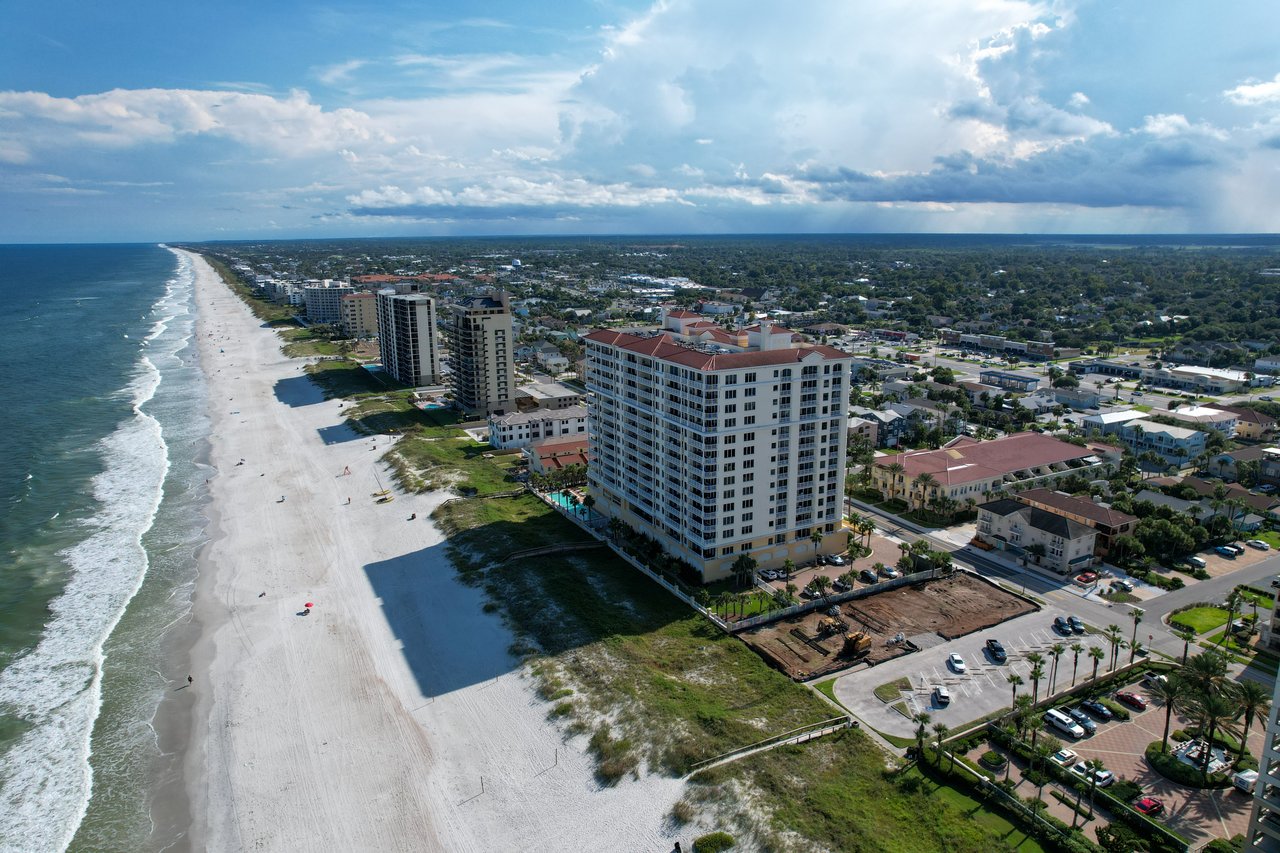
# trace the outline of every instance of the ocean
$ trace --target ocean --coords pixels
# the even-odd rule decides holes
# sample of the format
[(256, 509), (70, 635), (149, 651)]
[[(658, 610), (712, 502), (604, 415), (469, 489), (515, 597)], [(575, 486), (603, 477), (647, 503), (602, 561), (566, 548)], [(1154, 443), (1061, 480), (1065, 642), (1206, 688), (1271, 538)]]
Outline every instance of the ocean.
[(161, 246), (0, 246), (0, 298), (12, 325), (0, 341), (0, 436), (0, 542), (0, 852), (158, 850), (171, 842), (152, 830), (150, 811), (155, 776), (165, 762), (152, 724), (161, 698), (185, 684), (186, 672), (173, 672), (177, 642), (187, 621), (205, 520), (205, 387), (194, 342), (194, 278), (189, 261)]

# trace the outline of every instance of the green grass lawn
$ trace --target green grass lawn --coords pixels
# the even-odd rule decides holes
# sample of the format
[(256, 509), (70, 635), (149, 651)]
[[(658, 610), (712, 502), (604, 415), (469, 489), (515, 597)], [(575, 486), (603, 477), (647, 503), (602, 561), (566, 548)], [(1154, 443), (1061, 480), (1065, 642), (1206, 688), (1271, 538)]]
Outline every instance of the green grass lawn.
[(1218, 607), (1198, 607), (1177, 614), (1169, 618), (1172, 625), (1182, 626), (1201, 634), (1225, 624), (1228, 615), (1226, 610)]
[(882, 701), (887, 703), (899, 700), (902, 692), (911, 688), (911, 684), (908, 678), (902, 677), (893, 681), (887, 682), (876, 687), (873, 691), (874, 695)]
[(887, 853), (935, 853), (942, 850), (958, 853), (1003, 853), (1010, 850), (1031, 853), (1044, 849), (1003, 816), (986, 810), (981, 802), (943, 783), (931, 768), (912, 768), (897, 774), (886, 772), (883, 755), (857, 730), (796, 746), (784, 747), (720, 768), (708, 775), (715, 784), (742, 777), (762, 792), (772, 812), (772, 827), (780, 833), (797, 832), (818, 848), (837, 850), (875, 850)]

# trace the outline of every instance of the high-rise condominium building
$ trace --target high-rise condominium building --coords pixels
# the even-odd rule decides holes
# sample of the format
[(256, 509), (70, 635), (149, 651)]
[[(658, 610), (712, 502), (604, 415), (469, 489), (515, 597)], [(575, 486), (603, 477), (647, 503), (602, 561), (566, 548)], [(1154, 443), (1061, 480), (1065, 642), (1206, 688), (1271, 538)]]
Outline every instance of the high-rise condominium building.
[(348, 284), (327, 279), (321, 281), (307, 281), (303, 289), (307, 318), (311, 323), (338, 325), (341, 320), (341, 300), (343, 296), (354, 293), (355, 289)]
[(1259, 758), (1258, 777), (1254, 785), (1254, 800), (1248, 832), (1243, 847), (1244, 851), (1263, 851), (1269, 853), (1280, 851), (1280, 720), (1280, 685), (1278, 683), (1268, 716), (1261, 754)]
[(436, 330), (436, 304), (432, 298), (424, 294), (384, 289), (377, 293), (379, 348), (384, 370), (402, 383), (415, 387), (439, 383), (440, 369)]
[(841, 528), (851, 356), (828, 346), (794, 347), (791, 332), (763, 325), (734, 335), (684, 322), (684, 312), (672, 312), (659, 332), (596, 331), (586, 336), (590, 456), (589, 483), (595, 509), (657, 539), (668, 553), (689, 562), (708, 581), (729, 576), (739, 555), (748, 554), (764, 569), (844, 549), (846, 542)]
[(376, 294), (369, 292), (357, 292), (342, 296), (340, 303), (341, 320), (340, 325), (346, 335), (357, 338), (370, 338), (377, 335), (378, 327)]
[(449, 306), (450, 313), (446, 330), (448, 336), (452, 370), (451, 379), (456, 404), (468, 415), (482, 417), (515, 411), (514, 341), (509, 296), (504, 293), (495, 293)]

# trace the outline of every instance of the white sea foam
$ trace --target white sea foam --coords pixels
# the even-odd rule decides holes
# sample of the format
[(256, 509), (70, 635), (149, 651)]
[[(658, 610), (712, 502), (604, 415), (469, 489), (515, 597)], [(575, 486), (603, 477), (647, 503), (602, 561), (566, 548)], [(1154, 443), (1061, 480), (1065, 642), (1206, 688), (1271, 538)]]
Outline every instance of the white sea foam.
[[(89, 762), (90, 736), (101, 705), (102, 648), (146, 574), (148, 559), (141, 540), (155, 518), (170, 461), (160, 423), (141, 408), (154, 396), (162, 375), (148, 356), (140, 357), (134, 379), (119, 393), (132, 402), (133, 414), (97, 444), (105, 469), (93, 479), (93, 493), (99, 505), (95, 516), (83, 522), (85, 538), (59, 555), (71, 570), (64, 591), (50, 605), (51, 615), (38, 646), (0, 673), (0, 704), (31, 726), (3, 758), (0, 775), (0, 851), (65, 850), (84, 816), (93, 785)], [(180, 257), (178, 270), (150, 312), (156, 320), (146, 338), (153, 343), (164, 334), (170, 321), (187, 311), (194, 276), (189, 260)], [(190, 332), (173, 340), (166, 339), (163, 356), (172, 356), (187, 345)]]

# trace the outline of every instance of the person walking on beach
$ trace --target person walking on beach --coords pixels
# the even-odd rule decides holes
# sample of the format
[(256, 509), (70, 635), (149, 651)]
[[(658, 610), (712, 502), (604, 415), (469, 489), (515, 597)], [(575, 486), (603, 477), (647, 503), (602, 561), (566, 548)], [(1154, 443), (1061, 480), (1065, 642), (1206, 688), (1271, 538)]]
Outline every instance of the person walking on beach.
[(193, 682), (193, 676), (189, 674), (187, 677), (188, 686), (189, 684), (190, 686)]

